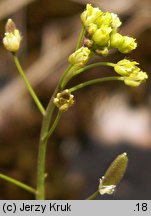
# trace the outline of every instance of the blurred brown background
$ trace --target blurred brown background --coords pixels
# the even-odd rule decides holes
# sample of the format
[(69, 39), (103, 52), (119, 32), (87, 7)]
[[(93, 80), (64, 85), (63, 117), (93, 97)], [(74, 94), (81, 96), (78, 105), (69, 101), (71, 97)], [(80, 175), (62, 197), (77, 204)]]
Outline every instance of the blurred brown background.
[[(151, 95), (150, 81), (151, 61), (151, 0), (107, 0), (97, 1), (93, 0), (93, 4), (103, 9), (101, 10), (118, 13), (123, 22), (123, 26), (120, 31), (130, 36), (137, 38), (138, 44), (138, 48), (126, 57), (130, 59), (134, 59), (139, 62), (142, 70), (147, 72), (149, 76), (148, 81), (144, 84), (137, 88), (131, 88), (120, 83), (114, 82), (93, 86), (75, 93), (76, 103), (74, 107), (64, 114), (56, 130), (48, 144), (47, 161), (46, 163), (48, 175), (46, 182), (47, 194), (47, 199), (84, 199), (97, 189), (99, 180), (112, 160), (120, 153), (127, 152), (129, 159), (129, 165), (125, 176), (115, 193), (111, 196), (98, 197), (98, 199), (150, 199), (151, 195)], [(46, 106), (56, 85), (59, 77), (68, 64), (67, 59), (68, 55), (73, 51), (81, 26), (81, 24), (79, 16), (88, 1), (84, 0), (0, 0), (0, 34), (2, 40), (4, 32), (4, 27), (7, 19), (12, 18), (21, 31), (23, 36), (22, 47), (18, 54), (27, 75), (42, 103)], [(42, 118), (34, 103), (28, 93), (13, 64), (11, 56), (4, 48), (1, 39), (0, 53), (0, 163), (0, 172), (24, 182), (35, 187), (38, 141)], [(0, 199), (33, 199), (33, 196), (11, 184), (0, 179)], [(112, 70), (105, 67), (100, 67), (82, 74), (77, 78), (73, 80), (70, 86), (89, 79), (114, 74)], [(114, 51), (109, 57), (103, 58), (97, 58), (93, 61), (109, 61), (116, 62), (126, 56)]]

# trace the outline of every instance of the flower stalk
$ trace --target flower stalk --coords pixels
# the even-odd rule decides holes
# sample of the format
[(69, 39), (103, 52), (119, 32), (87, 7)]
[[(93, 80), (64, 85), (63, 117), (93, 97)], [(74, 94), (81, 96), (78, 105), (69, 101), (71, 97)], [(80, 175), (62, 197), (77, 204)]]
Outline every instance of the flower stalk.
[(3, 174), (0, 174), (0, 179), (2, 179), (15, 185), (33, 194), (36, 194), (36, 189), (33, 188), (15, 179), (7, 176)]
[(75, 86), (69, 89), (69, 92), (73, 92), (78, 90), (82, 88), (84, 88), (88, 86), (104, 82), (109, 81), (122, 81), (125, 79), (122, 77), (114, 76), (112, 77), (107, 77), (95, 79), (82, 83)]
[(21, 66), (18, 58), (14, 52), (13, 56), (14, 62), (18, 70), (18, 71), (20, 74), (29, 92), (36, 104), (39, 110), (44, 117), (45, 114), (45, 110), (39, 99), (33, 89), (31, 85), (26, 77), (24, 72)]

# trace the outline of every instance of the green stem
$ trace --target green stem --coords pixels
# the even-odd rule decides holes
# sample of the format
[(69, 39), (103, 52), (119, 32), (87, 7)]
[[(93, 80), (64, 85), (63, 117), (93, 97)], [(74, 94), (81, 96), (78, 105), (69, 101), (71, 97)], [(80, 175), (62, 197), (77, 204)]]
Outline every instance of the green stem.
[(57, 87), (47, 107), (45, 116), (44, 116), (41, 129), (40, 138), (38, 154), (37, 174), (37, 192), (36, 199), (39, 200), (44, 200), (45, 198), (45, 167), (46, 151), (48, 139), (47, 137), (44, 139), (45, 134), (47, 134), (49, 130), (52, 115), (55, 108), (55, 106), (53, 103), (53, 98), (58, 91), (59, 88)]
[(33, 89), (25, 75), (25, 74), (20, 64), (18, 57), (14, 54), (13, 53), (13, 58), (16, 66), (22, 78), (25, 83), (25, 84), (31, 95), (36, 104), (43, 116), (45, 115), (45, 110), (43, 106), (39, 100)]
[(83, 26), (80, 33), (76, 47), (76, 51), (77, 50), (80, 48), (81, 44), (85, 31), (85, 27)]
[(69, 89), (69, 91), (70, 93), (78, 90), (87, 86), (92, 85), (103, 82), (117, 80), (122, 81), (125, 79), (122, 77), (112, 76), (114, 77), (107, 77), (94, 79), (83, 83), (77, 85)]
[(51, 98), (47, 107), (45, 115), (43, 118), (42, 126), (41, 129), (39, 146), (37, 171), (37, 192), (36, 199), (39, 200), (44, 200), (45, 198), (45, 167), (46, 151), (48, 139), (47, 134), (51, 131), (48, 131), (53, 129), (49, 129), (50, 127), (52, 117), (55, 106), (53, 102), (54, 97), (55, 97), (58, 92), (63, 90), (62, 83), (65, 78), (65, 75), (71, 70), (72, 66), (70, 65), (65, 71), (60, 79), (60, 80)]
[(36, 190), (33, 188), (19, 181), (7, 176), (3, 174), (0, 174), (0, 178), (9, 182), (27, 191), (31, 193), (36, 194)]
[(64, 85), (64, 80), (66, 80), (66, 77), (71, 69), (72, 69), (73, 65), (69, 65), (65, 71), (64, 72), (61, 78), (60, 83), (60, 88), (63, 89)]
[(87, 70), (100, 66), (108, 66), (113, 67), (116, 65), (114, 63), (108, 62), (97, 62), (99, 63), (95, 63), (85, 66), (85, 67), (80, 69), (75, 72), (75, 75), (77, 75)]
[[(40, 137), (39, 150), (38, 156), (37, 177), (37, 192), (36, 199), (39, 200), (44, 200), (45, 198), (45, 165), (46, 151), (48, 139), (49, 137), (46, 135), (49, 133), (51, 134), (54, 130), (58, 122), (58, 116), (54, 123), (51, 129), (49, 129), (51, 122), (51, 120), (55, 106), (53, 102), (54, 97), (55, 97), (58, 92), (63, 90), (64, 85), (62, 85), (62, 84), (66, 78), (65, 74), (66, 74), (72, 70), (72, 66), (69, 66), (61, 78), (58, 85), (57, 85), (56, 89), (53, 94), (49, 103), (46, 110), (46, 113), (43, 119)], [(91, 85), (98, 82), (113, 80), (121, 80), (121, 77), (112, 77), (110, 78), (104, 78), (92, 80), (85, 83), (83, 83), (74, 87), (70, 89), (70, 92), (74, 91), (80, 88), (82, 88), (88, 85)]]
[(99, 191), (97, 191), (94, 193), (85, 200), (93, 200), (99, 195)]
[(62, 85), (63, 85), (64, 88), (68, 82), (74, 77), (87, 70), (100, 66), (105, 66), (114, 67), (115, 65), (114, 63), (108, 62), (99, 62), (97, 63), (91, 64), (79, 69), (74, 71), (74, 67), (73, 66), (73, 71), (71, 71), (71, 72), (66, 78)]
[(61, 111), (58, 111), (58, 113), (54, 122), (48, 133), (42, 138), (45, 139), (47, 138), (48, 139), (52, 134), (56, 128), (61, 117), (62, 113)]

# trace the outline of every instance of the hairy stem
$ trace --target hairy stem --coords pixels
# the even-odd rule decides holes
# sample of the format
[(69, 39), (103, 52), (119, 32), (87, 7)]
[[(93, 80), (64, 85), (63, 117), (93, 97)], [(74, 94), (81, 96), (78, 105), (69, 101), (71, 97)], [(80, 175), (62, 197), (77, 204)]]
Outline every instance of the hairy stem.
[(9, 177), (3, 174), (0, 174), (0, 178), (13, 184), (31, 193), (36, 194), (36, 189), (33, 188), (19, 181), (14, 179), (14, 178)]
[(38, 108), (43, 116), (45, 115), (45, 110), (39, 99), (33, 89), (25, 75), (25, 74), (20, 64), (18, 57), (17, 58), (16, 54), (13, 54), (13, 56), (14, 62), (18, 70), (18, 71), (20, 74), (26, 86), (30, 93)]

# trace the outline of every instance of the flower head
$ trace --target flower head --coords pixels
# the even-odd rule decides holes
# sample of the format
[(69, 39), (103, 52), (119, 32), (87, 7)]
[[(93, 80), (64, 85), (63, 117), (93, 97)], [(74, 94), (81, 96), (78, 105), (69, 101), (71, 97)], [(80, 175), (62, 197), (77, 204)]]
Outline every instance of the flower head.
[[(117, 15), (118, 14), (107, 12), (103, 12), (98, 8), (94, 8), (89, 4), (87, 4), (86, 9), (81, 15), (81, 19), (85, 28), (86, 32), (85, 37), (88, 39), (92, 40), (94, 46), (90, 47), (89, 47), (93, 52), (97, 53), (96, 50), (101, 50), (107, 47), (108, 51), (113, 48), (117, 48), (121, 53), (128, 53), (135, 49), (137, 46), (137, 44), (134, 38), (128, 36), (124, 36), (118, 33), (118, 29), (121, 25), (122, 23)], [(101, 56), (101, 51), (100, 54)]]
[(55, 105), (59, 108), (60, 111), (64, 112), (68, 110), (74, 103), (74, 96), (70, 93), (68, 89), (67, 89), (59, 93), (57, 93), (57, 94), (53, 101)]
[(80, 68), (81, 67), (82, 67), (88, 62), (90, 55), (91, 52), (90, 49), (89, 49), (86, 47), (82, 47), (80, 48), (74, 52), (74, 53), (70, 55), (68, 61), (69, 59), (69, 63), (76, 66)]
[(3, 39), (3, 43), (6, 49), (11, 52), (16, 53), (19, 49), (20, 48), (21, 36), (19, 31), (16, 27), (14, 22), (10, 19), (9, 18), (6, 24), (6, 28), (5, 26), (6, 30), (5, 35)]

